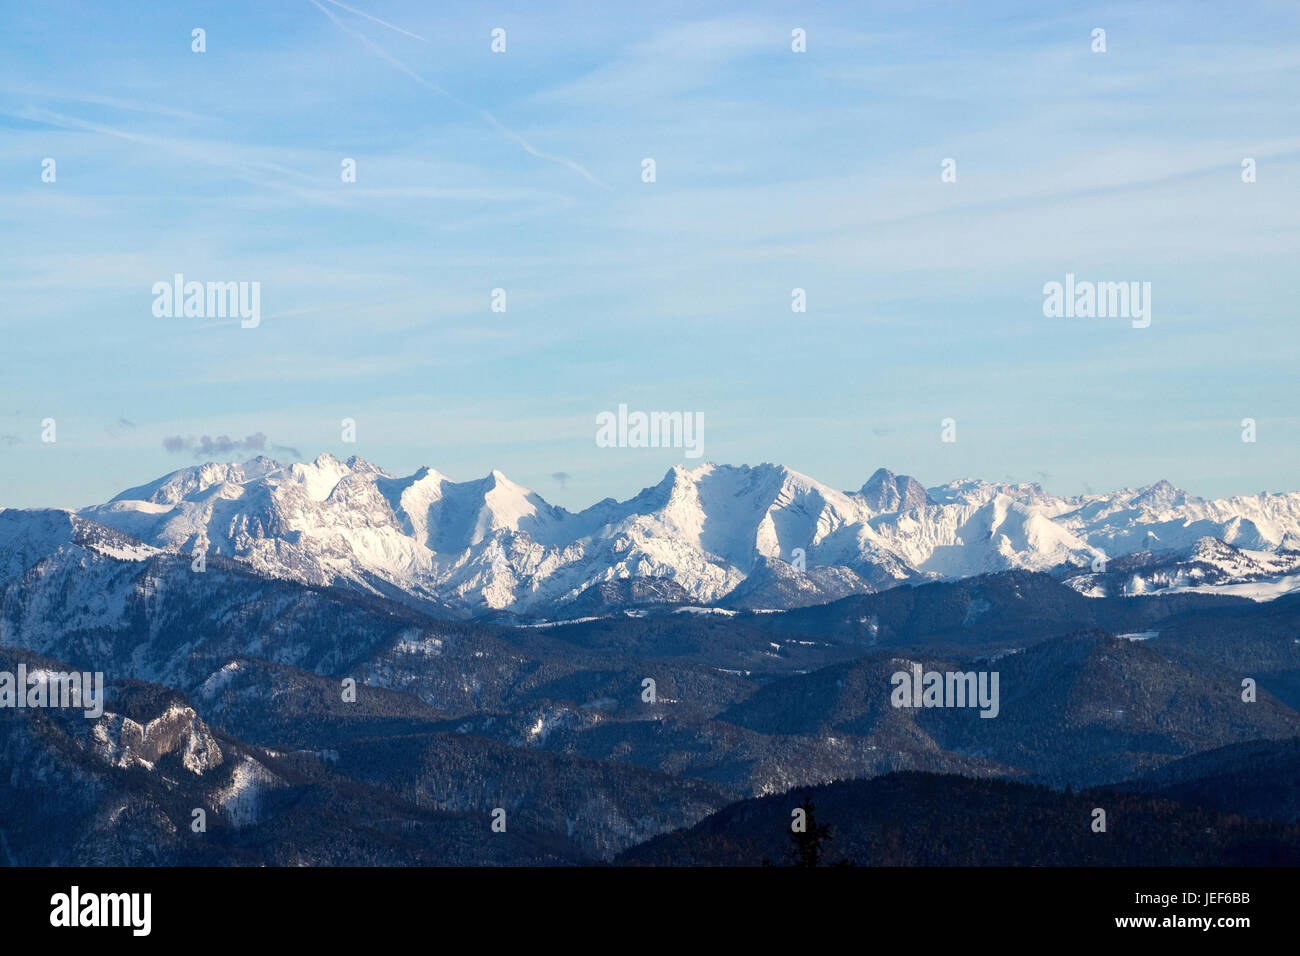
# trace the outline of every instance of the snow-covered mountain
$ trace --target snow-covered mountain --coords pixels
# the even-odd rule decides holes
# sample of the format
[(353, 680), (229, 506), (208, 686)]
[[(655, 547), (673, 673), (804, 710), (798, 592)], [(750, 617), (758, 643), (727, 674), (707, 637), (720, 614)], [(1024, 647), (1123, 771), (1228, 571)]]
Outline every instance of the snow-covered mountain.
[[(262, 456), (242, 463), (210, 463), (180, 470), (77, 513), (76, 521), (56, 518), (67, 513), (0, 511), (0, 564), (26, 565), (44, 541), (102, 526), (131, 537), (101, 547), (214, 554), (240, 561), (258, 573), (314, 584), (351, 586), (473, 615), (498, 611), (558, 617), (567, 605), (592, 609), (619, 579), (657, 578), (673, 601), (753, 607), (791, 607), (918, 580), (961, 577), (1013, 568), (1064, 571), (1084, 594), (1226, 584), (1300, 572), (1300, 492), (1202, 500), (1162, 481), (1145, 488), (1073, 497), (1054, 497), (1037, 485), (961, 480), (927, 489), (914, 479), (880, 469), (856, 492), (842, 492), (780, 465), (673, 467), (659, 483), (622, 502), (606, 499), (576, 514), (554, 506), (495, 470), (481, 479), (457, 482), (428, 467), (399, 478), (355, 456), (345, 462), (324, 453), (313, 462), (285, 465)], [(1116, 573), (1153, 565), (1152, 554), (1162, 571), (1136, 586)], [(1180, 577), (1176, 567), (1189, 561), (1201, 571)]]

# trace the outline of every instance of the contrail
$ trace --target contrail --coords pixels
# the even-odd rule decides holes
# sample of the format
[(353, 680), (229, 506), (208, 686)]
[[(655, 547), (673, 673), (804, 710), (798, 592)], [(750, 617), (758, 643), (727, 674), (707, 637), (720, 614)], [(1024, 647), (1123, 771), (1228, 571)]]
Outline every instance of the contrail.
[[(377, 55), (425, 88), (442, 96), (458, 106), (477, 113), (504, 136), (513, 141), (531, 155), (566, 167), (576, 172), (592, 183), (606, 189), (610, 188), (607, 184), (593, 175), (580, 164), (566, 157), (548, 153), (535, 147), (520, 135), (504, 125), (489, 112), (466, 102), (450, 93), (438, 84), (424, 78), (396, 57), (389, 53), (365, 35), (346, 26), (317, 0), (308, 1), (323, 13), (340, 29), (356, 38)], [(336, 0), (325, 0), (331, 3), (349, 10)]]
[(505, 136), (515, 141), (527, 152), (532, 155), (567, 167), (578, 173), (594, 184), (609, 189), (609, 185), (595, 177), (576, 161), (540, 150), (533, 146), (521, 136), (503, 125), (491, 114), (484, 109), (474, 108)]
[(349, 6), (336, 0), (326, 0), (331, 4), (359, 16), (377, 23), (406, 36), (425, 42), (430, 42), (425, 38), (381, 19)]

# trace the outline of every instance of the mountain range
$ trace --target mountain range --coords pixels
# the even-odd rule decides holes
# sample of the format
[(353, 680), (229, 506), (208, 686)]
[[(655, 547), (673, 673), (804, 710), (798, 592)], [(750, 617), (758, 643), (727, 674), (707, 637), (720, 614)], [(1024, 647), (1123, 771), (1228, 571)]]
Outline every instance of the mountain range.
[[(837, 492), (776, 466), (680, 468), (633, 499), (566, 513), (498, 475), (458, 485), (425, 469), (406, 479), (324, 456), (308, 466), (262, 460), (185, 469), (82, 511), (0, 509), (0, 666), (103, 672), (108, 707), (94, 721), (66, 711), (0, 708), (0, 761), (23, 770), (0, 779), (0, 859), (12, 863), (393, 863), (756, 862), (784, 854), (789, 801), (751, 802), (852, 780), (848, 790), (817, 790), (817, 803), (842, 832), (836, 852), (855, 862), (978, 862), (983, 846), (901, 852), (895, 831), (960, 827), (964, 807), (982, 804), (1001, 827), (1029, 812), (1004, 858), (1021, 862), (1242, 861), (1254, 850), (1289, 861), (1296, 844), (1295, 748), (1300, 735), (1300, 593), (1289, 594), (1292, 495), (1205, 502), (1161, 486), (1080, 500), (1052, 498), (1036, 488), (967, 482), (931, 489), (882, 471), (856, 493)], [(1002, 699), (996, 720), (964, 708), (908, 710), (891, 706), (891, 675), (911, 669), (1000, 672)], [(1090, 848), (1064, 840), (1041, 852), (1036, 830), (1074, 819), (1084, 806), (1064, 788), (1103, 788), (1141, 829), (1139, 844)], [(1222, 832), (1203, 848), (1165, 843), (1168, 827)], [(1095, 565), (1098, 542), (1123, 540), (1136, 548)], [(505, 810), (510, 836), (496, 839), (488, 815)], [(1045, 541), (1084, 541), (1061, 562)], [(207, 834), (189, 829), (194, 808), (207, 809)], [(881, 823), (878, 807), (897, 805), (897, 821)]]
[[(428, 467), (399, 478), (356, 456), (344, 461), (324, 453), (310, 463), (283, 464), (266, 457), (184, 468), (69, 515), (85, 530), (92, 521), (115, 554), (142, 558), (160, 551), (231, 558), (256, 573), (310, 584), (347, 586), (458, 617), (509, 616), (545, 620), (656, 607), (791, 608), (913, 583), (1018, 569), (1052, 572), (1088, 596), (1188, 589), (1271, 597), (1300, 586), (1300, 492), (1201, 499), (1162, 481), (1143, 488), (1069, 497), (1049, 495), (1039, 485), (960, 480), (926, 489), (916, 479), (879, 468), (857, 491), (841, 491), (780, 465), (672, 467), (661, 481), (625, 501), (606, 499), (576, 513), (557, 507), (495, 470), (483, 478), (459, 483)], [(39, 538), (62, 520), (47, 512), (0, 511), (0, 563), (48, 547)]]

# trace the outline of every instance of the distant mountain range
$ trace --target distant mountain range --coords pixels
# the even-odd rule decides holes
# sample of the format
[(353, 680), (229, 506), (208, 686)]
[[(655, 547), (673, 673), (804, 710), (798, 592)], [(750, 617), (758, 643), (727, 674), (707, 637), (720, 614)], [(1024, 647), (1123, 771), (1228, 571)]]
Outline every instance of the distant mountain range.
[[(180, 470), (72, 514), (83, 535), (97, 536), (118, 556), (142, 559), (159, 551), (230, 557), (256, 573), (318, 585), (340, 584), (461, 617), (508, 614), (537, 619), (562, 619), (642, 608), (700, 606), (781, 610), (909, 583), (958, 578), (1010, 569), (1050, 571), (1086, 595), (1135, 594), (1174, 589), (1212, 589), (1266, 598), (1300, 587), (1300, 492), (1203, 500), (1162, 481), (1144, 488), (1072, 497), (1051, 496), (1037, 485), (961, 480), (927, 489), (912, 477), (879, 469), (856, 491), (840, 491), (780, 465), (673, 467), (659, 483), (622, 502), (607, 499), (576, 513), (554, 506), (496, 470), (478, 480), (457, 483), (429, 467), (399, 478), (355, 456), (344, 462), (324, 453), (313, 462), (286, 465), (263, 456), (241, 463), (209, 463)], [(69, 522), (50, 513), (0, 511), (0, 565), (49, 548), (42, 536), (65, 534)]]
[[(1105, 571), (1066, 565), (943, 578), (898, 562), (904, 577), (880, 589), (844, 563), (806, 566), (762, 554), (739, 567), (744, 534), (765, 535), (754, 515), (781, 469), (705, 469), (670, 473), (667, 488), (595, 507), (631, 516), (564, 547), (555, 527), (591, 519), (551, 509), (520, 515), (505, 529), (508, 502), (533, 501), (495, 477), (475, 488), (441, 482), (442, 498), (420, 509), (394, 480), (359, 462), (307, 466), (204, 466), (245, 480), (204, 484), (204, 469), (188, 469), (85, 512), (0, 510), (0, 668), (103, 671), (109, 695), (104, 714), (0, 707), (0, 763), (23, 770), (0, 779), (0, 863), (392, 863), (757, 862), (787, 853), (790, 801), (808, 787), (839, 834), (831, 853), (856, 862), (980, 862), (981, 845), (924, 841), (900, 849), (898, 832), (957, 831), (969, 807), (1000, 828), (1022, 819), (1000, 858), (1010, 862), (1230, 862), (1292, 859), (1297, 845), (1293, 780), (1300, 723), (1300, 597), (1271, 582), (1240, 583), (1285, 565), (1290, 549), (1247, 549), (1201, 537), (1183, 551), (1139, 551), (1110, 560)], [(529, 615), (470, 605), (436, 583), (455, 563), (445, 549), (466, 540), (465, 563), (491, 548), (538, 549), (537, 581), (580, 572), (597, 578), (554, 607), (535, 602)], [(937, 671), (998, 671), (1002, 695), (996, 720), (966, 708), (895, 709), (890, 676), (915, 665)], [(870, 486), (872, 503), (911, 509), (863, 519), (877, 540), (959, 508), (941, 492), (888, 476)], [(1098, 804), (1053, 789), (1108, 788), (1124, 840), (1083, 844), (1057, 830)], [(601, 576), (585, 550), (631, 555), (633, 538), (674, 558), (656, 575)], [(859, 496), (821, 490), (763, 511), (781, 542), (816, 500), (838, 509)], [(717, 602), (697, 601), (676, 569), (707, 566), (738, 580)], [(419, 555), (426, 576), (396, 574), (391, 554)], [(1222, 835), (1205, 845), (1166, 837), (1209, 829)], [(189, 828), (193, 809), (206, 808), (210, 828), (201, 838)], [(810, 604), (833, 584), (862, 592)], [(489, 829), (496, 808), (509, 814), (508, 837)], [(357, 681), (355, 702), (339, 693), (346, 678)]]

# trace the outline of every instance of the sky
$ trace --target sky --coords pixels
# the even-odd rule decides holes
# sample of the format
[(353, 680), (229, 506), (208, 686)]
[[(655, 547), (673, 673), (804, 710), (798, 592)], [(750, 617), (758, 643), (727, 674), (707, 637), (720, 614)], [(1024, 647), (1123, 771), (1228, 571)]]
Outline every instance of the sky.
[[(641, 3), (416, 3), (405, 0), (50, 3), (0, 6), (0, 507), (81, 507), (200, 461), (358, 455), (400, 475), (426, 464), (460, 481), (496, 470), (573, 510), (655, 484), (673, 464), (777, 462), (849, 491), (882, 466), (934, 485), (962, 477), (1038, 482), (1058, 495), (1142, 486), (1163, 478), (1206, 497), (1299, 489), (1300, 4), (1280, 3)], [(188, 280), (260, 283), (260, 324), (244, 329), (238, 319), (155, 316), (153, 287), (179, 272)], [(1149, 328), (1118, 318), (1045, 317), (1044, 284), (1080, 280), (1151, 283)], [(702, 458), (683, 448), (598, 447), (596, 416), (619, 407), (702, 415)], [(806, 312), (791, 311), (793, 289), (805, 290)], [(1243, 182), (1243, 159), (1255, 159), (1255, 182)], [(356, 182), (343, 182), (343, 160), (355, 160)], [(1244, 418), (1255, 420), (1255, 442), (1242, 441)]]

